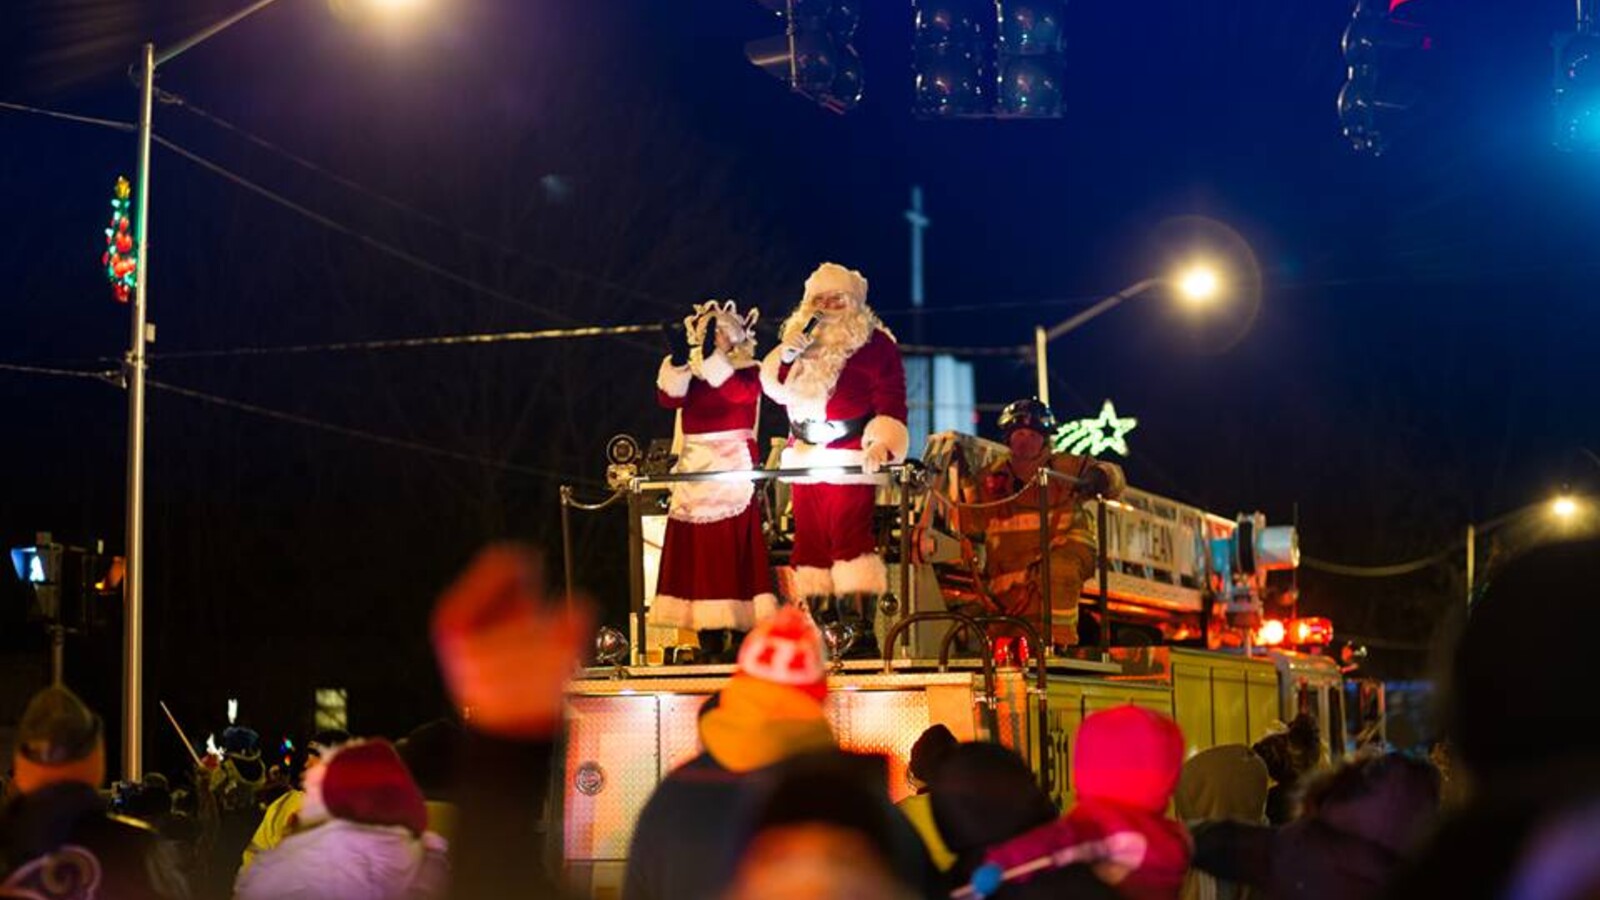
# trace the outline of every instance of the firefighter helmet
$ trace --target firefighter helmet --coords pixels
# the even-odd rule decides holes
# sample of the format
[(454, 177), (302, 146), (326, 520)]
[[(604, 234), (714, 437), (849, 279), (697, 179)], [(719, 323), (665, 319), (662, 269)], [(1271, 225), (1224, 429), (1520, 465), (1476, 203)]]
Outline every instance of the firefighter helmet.
[(1019, 428), (1029, 428), (1048, 437), (1056, 429), (1056, 420), (1054, 414), (1047, 405), (1035, 398), (1027, 398), (1015, 401), (1007, 405), (1000, 414), (998, 424), (1003, 434), (1009, 435), (1013, 431)]

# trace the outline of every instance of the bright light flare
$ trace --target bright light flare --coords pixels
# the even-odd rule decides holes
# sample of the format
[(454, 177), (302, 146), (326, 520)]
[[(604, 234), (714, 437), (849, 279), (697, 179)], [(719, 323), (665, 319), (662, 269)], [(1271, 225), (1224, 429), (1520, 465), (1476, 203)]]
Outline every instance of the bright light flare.
[(1287, 636), (1287, 629), (1285, 623), (1278, 619), (1267, 619), (1261, 623), (1255, 634), (1255, 643), (1260, 646), (1277, 646), (1283, 644)]
[(1215, 269), (1205, 265), (1195, 265), (1181, 272), (1175, 282), (1181, 296), (1192, 303), (1198, 304), (1208, 302), (1220, 292), (1221, 282)]
[(408, 13), (425, 5), (428, 0), (366, 0), (367, 5), (382, 14)]
[(1569, 521), (1579, 512), (1579, 504), (1573, 497), (1566, 495), (1556, 497), (1551, 503), (1550, 511), (1558, 520)]

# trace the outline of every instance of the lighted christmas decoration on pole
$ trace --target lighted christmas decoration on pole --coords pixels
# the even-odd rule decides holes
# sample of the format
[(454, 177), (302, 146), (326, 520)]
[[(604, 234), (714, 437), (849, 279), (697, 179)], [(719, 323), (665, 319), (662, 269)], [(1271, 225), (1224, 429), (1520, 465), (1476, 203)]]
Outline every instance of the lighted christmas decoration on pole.
[(115, 298), (118, 302), (127, 303), (135, 287), (137, 276), (137, 262), (134, 250), (134, 242), (130, 224), (131, 188), (126, 177), (119, 177), (115, 184), (113, 197), (111, 201), (112, 213), (110, 223), (105, 230), (106, 246), (102, 261)]
[(1130, 417), (1119, 417), (1111, 400), (1106, 399), (1098, 417), (1082, 419), (1062, 424), (1054, 434), (1053, 445), (1058, 452), (1077, 454), (1099, 455), (1109, 450), (1126, 457), (1129, 452), (1125, 438), (1138, 424), (1137, 419)]

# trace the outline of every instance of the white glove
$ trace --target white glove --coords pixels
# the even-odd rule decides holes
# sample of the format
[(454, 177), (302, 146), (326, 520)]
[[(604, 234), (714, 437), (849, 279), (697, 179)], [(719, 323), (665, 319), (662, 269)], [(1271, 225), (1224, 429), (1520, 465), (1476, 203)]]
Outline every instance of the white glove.
[(696, 313), (685, 317), (683, 321), (688, 345), (692, 350), (702, 345), (705, 337), (705, 331), (709, 317), (701, 313)]
[(784, 339), (781, 345), (781, 361), (785, 364), (791, 364), (803, 354), (814, 342), (814, 337), (803, 332), (797, 331)]
[(862, 464), (863, 472), (867, 474), (876, 474), (885, 465), (889, 464), (892, 459), (892, 453), (890, 447), (884, 443), (877, 443), (864, 449), (864, 456)]

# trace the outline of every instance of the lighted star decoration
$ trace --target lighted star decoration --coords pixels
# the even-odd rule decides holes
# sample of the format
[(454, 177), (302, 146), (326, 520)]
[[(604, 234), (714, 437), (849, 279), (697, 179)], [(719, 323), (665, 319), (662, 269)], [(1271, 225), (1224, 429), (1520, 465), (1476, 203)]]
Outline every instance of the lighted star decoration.
[(1106, 399), (1097, 418), (1080, 419), (1062, 424), (1055, 433), (1052, 443), (1057, 451), (1075, 454), (1085, 454), (1097, 456), (1109, 450), (1126, 457), (1129, 452), (1125, 437), (1138, 425), (1137, 418), (1119, 417), (1111, 400)]

